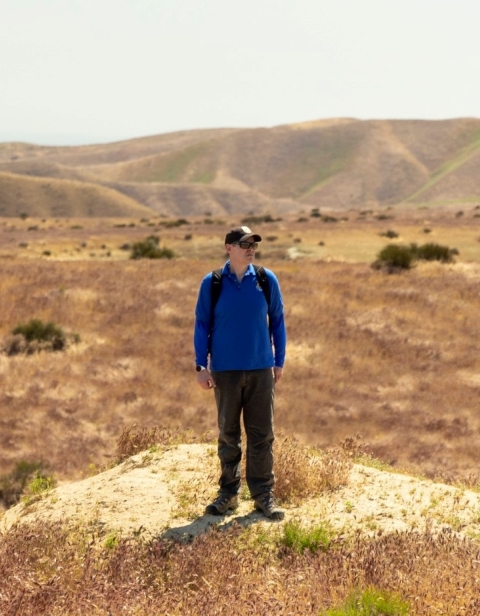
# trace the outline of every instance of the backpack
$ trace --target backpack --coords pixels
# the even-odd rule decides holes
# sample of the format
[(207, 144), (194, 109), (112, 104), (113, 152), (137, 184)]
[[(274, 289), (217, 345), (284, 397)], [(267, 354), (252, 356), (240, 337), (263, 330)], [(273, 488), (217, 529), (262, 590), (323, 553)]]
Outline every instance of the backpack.
[[(222, 269), (217, 269), (212, 272), (211, 301), (212, 306), (211, 311), (211, 323), (213, 323), (213, 318), (214, 310), (220, 296), (221, 288)], [(270, 310), (270, 300), (271, 298), (269, 282), (265, 270), (263, 266), (253, 265), (258, 282), (264, 294), (268, 306), (268, 310)]]

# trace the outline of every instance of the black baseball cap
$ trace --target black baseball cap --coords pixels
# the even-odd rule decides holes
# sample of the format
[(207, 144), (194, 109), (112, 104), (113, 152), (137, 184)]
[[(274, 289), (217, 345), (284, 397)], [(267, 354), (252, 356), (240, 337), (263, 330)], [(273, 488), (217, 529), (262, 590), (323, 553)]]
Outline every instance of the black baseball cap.
[(226, 235), (225, 240), (225, 244), (232, 244), (237, 242), (244, 241), (252, 240), (256, 242), (261, 241), (261, 236), (252, 232), (249, 228), (245, 226), (237, 227), (230, 230)]

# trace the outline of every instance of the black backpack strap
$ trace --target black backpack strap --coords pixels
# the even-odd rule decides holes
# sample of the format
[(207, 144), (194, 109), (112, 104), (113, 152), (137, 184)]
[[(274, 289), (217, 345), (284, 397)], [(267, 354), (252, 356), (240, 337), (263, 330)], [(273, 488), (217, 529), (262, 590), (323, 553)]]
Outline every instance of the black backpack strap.
[(268, 309), (270, 309), (271, 294), (270, 289), (269, 281), (265, 270), (263, 266), (253, 265), (256, 274), (257, 280), (265, 296), (266, 302), (267, 300)]
[(213, 316), (214, 310), (220, 296), (222, 281), (221, 282), (222, 276), (222, 269), (218, 269), (213, 271), (212, 272), (211, 299), (211, 323), (213, 323)]

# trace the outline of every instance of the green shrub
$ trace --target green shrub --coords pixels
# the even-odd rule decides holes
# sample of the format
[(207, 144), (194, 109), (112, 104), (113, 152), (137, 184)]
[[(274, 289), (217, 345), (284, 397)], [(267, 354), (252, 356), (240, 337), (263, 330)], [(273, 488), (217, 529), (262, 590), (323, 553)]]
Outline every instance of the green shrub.
[(254, 216), (256, 215), (251, 215), (241, 220), (242, 224), (251, 225), (255, 225), (263, 223), (271, 223), (283, 220), (280, 218), (274, 218), (270, 214), (262, 215)]
[(150, 259), (159, 259), (164, 258), (171, 259), (175, 256), (173, 251), (167, 248), (160, 248), (159, 243), (159, 237), (151, 235), (144, 240), (132, 244), (130, 258), (135, 259), (149, 258)]
[(428, 243), (421, 246), (411, 245), (411, 250), (415, 258), (421, 260), (434, 261), (434, 260), (446, 263), (453, 261), (453, 252), (450, 248), (434, 243)]
[(458, 250), (450, 248), (433, 243), (429, 243), (419, 246), (413, 242), (409, 247), (390, 244), (387, 246), (378, 254), (377, 259), (372, 265), (375, 269), (380, 269), (384, 267), (391, 271), (399, 269), (410, 269), (414, 261), (421, 260), (432, 261), (436, 260), (445, 263), (453, 262), (453, 255), (458, 254)]
[(21, 354), (25, 354), (29, 355), (41, 351), (60, 351), (65, 350), (70, 343), (78, 344), (80, 341), (80, 336), (75, 333), (65, 334), (61, 327), (57, 326), (52, 322), (45, 323), (38, 319), (33, 319), (26, 323), (17, 325), (5, 339), (0, 343), (0, 353), (4, 353), (9, 356)]
[(327, 223), (334, 223), (338, 222), (338, 218), (334, 217), (335, 216), (323, 215), (321, 218), (322, 222)]
[(368, 588), (362, 592), (356, 592), (349, 596), (342, 607), (329, 609), (325, 612), (321, 612), (321, 616), (406, 616), (409, 612), (409, 605), (397, 594), (386, 591), (380, 591), (373, 588)]
[(179, 218), (181, 219), (163, 221), (159, 223), (161, 225), (167, 228), (174, 228), (190, 224), (188, 220), (183, 218)]
[(57, 326), (52, 322), (45, 323), (38, 319), (33, 319), (25, 324), (19, 324), (12, 330), (12, 334), (15, 335), (19, 334), (23, 336), (27, 342), (37, 341), (40, 342), (52, 342), (54, 347), (63, 348), (65, 341), (65, 335), (61, 327)]
[(27, 487), (34, 478), (42, 477), (45, 479), (49, 478), (53, 482), (53, 478), (44, 471), (42, 462), (37, 461), (32, 462), (21, 459), (10, 473), (0, 476), (0, 501), (6, 509), (18, 504)]
[(390, 229), (385, 232), (379, 234), (382, 236), (384, 236), (389, 238), (391, 239), (396, 238), (400, 235), (395, 231)]
[(414, 258), (410, 247), (394, 245), (395, 244), (390, 244), (381, 250), (377, 257), (377, 261), (373, 265), (374, 268), (379, 269), (384, 266), (388, 269), (392, 270), (395, 269), (410, 269)]
[(31, 480), (26, 487), (22, 496), (23, 503), (28, 506), (37, 501), (47, 492), (48, 492), (55, 487), (57, 482), (53, 476), (37, 470)]

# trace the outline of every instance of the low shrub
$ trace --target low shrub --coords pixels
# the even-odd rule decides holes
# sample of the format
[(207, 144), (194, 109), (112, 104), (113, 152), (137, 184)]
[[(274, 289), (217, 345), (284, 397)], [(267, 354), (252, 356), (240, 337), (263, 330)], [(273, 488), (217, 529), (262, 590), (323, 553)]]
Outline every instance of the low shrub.
[(135, 259), (149, 258), (150, 259), (161, 259), (163, 258), (170, 259), (174, 258), (175, 254), (171, 249), (165, 248), (160, 248), (159, 244), (160, 240), (158, 236), (151, 235), (144, 240), (132, 244), (130, 258)]
[(161, 225), (167, 228), (174, 228), (190, 224), (188, 220), (183, 218), (179, 218), (181, 219), (163, 221), (159, 223)]
[(271, 223), (283, 220), (280, 218), (274, 218), (269, 214), (264, 215), (251, 215), (241, 220), (242, 224), (251, 225), (255, 225), (263, 223)]
[(402, 246), (390, 244), (381, 250), (377, 257), (377, 259), (372, 265), (373, 268), (378, 269), (385, 268), (389, 271), (393, 271), (403, 269), (410, 269), (415, 261), (421, 260), (430, 261), (438, 261), (444, 263), (448, 263), (453, 262), (453, 255), (458, 254), (458, 250), (437, 244), (433, 243), (429, 243), (419, 246), (413, 242), (410, 246)]
[(384, 267), (390, 271), (401, 269), (409, 269), (411, 268), (414, 257), (410, 248), (405, 246), (399, 246), (394, 244), (390, 244), (381, 250), (377, 257), (377, 260), (371, 265), (376, 269), (380, 269)]
[(44, 467), (43, 463), (39, 461), (30, 461), (22, 460), (16, 463), (14, 468), (10, 473), (0, 476), (0, 501), (5, 509), (7, 509), (19, 503), (21, 499), (33, 480), (40, 481), (49, 481), (52, 486), (54, 480), (52, 475), (48, 474)]
[(411, 244), (410, 250), (416, 259), (430, 261), (439, 261), (445, 263), (453, 262), (453, 252), (449, 247), (440, 245), (435, 243), (428, 243), (418, 247), (416, 244)]
[(399, 237), (399, 234), (395, 231), (390, 229), (385, 232), (380, 233), (380, 236), (384, 236), (389, 238), (391, 239)]
[(17, 325), (5, 339), (0, 347), (0, 352), (10, 356), (20, 354), (25, 354), (29, 355), (41, 351), (61, 351), (66, 349), (70, 343), (77, 344), (80, 340), (79, 334), (66, 334), (62, 328), (52, 322), (44, 322), (39, 319), (31, 319), (29, 322)]

